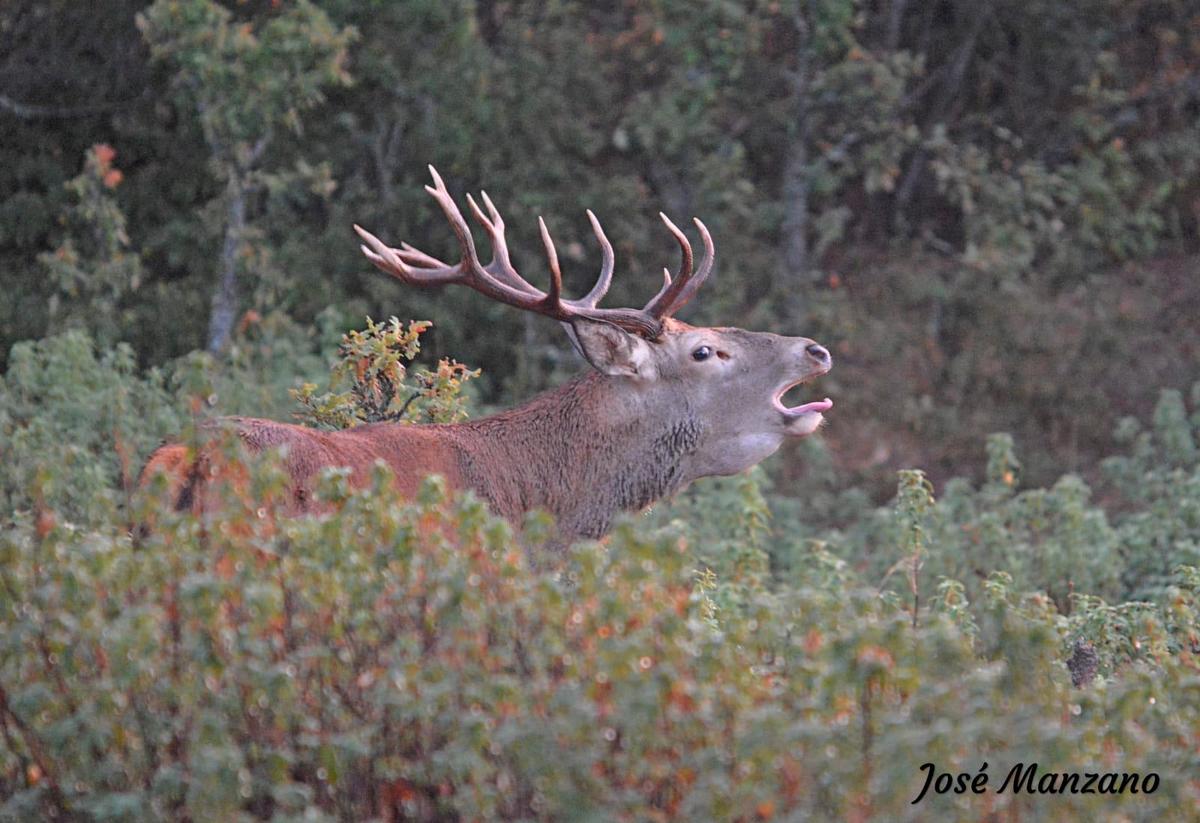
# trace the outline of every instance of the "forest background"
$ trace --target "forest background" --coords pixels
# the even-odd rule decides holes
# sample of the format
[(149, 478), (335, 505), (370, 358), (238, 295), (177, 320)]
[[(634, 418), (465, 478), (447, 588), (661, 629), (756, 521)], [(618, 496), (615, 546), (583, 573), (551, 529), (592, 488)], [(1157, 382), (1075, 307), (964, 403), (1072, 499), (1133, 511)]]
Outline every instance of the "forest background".
[[(244, 814), (554, 817), (555, 808), (699, 819), (807, 811), (832, 818), (913, 815), (915, 751), (964, 768), (1054, 755), (1065, 765), (1163, 771), (1162, 806), (1125, 807), (1130, 816), (1195, 809), (1200, 499), (1200, 11), (1189, 0), (851, 0), (375, 1), (29, 0), (0, 4), (0, 583), (0, 795), (6, 815), (225, 816), (225, 796)], [(586, 289), (600, 262), (583, 209), (594, 210), (617, 249), (610, 305), (642, 305), (677, 252), (656, 214), (703, 219), (717, 240), (717, 271), (681, 319), (809, 336), (831, 348), (836, 367), (814, 390), (835, 400), (829, 427), (745, 477), (706, 483), (574, 558), (582, 570), (568, 589), (397, 527), (438, 507), (436, 488), (407, 514), (368, 492), (330, 491), (349, 508), (329, 525), (291, 523), (287, 535), (214, 538), (183, 517), (150, 555), (130, 540), (136, 470), (151, 448), (205, 416), (236, 413), (346, 426), (360, 419), (347, 358), (394, 362), (413, 337), (365, 319), (433, 320), (409, 379), (427, 396), (408, 416), (477, 415), (513, 405), (582, 368), (557, 326), (457, 289), (417, 291), (376, 272), (361, 256), (351, 225), (449, 257), (455, 241), (423, 187), (434, 164), (457, 196), (485, 188), (504, 214), (516, 263), (534, 283), (544, 268), (535, 226), (542, 214), (557, 242), (570, 291)], [(429, 568), (461, 599), (441, 602), (445, 646), (405, 646), (433, 618), (379, 606), (399, 575), (418, 599)], [(462, 652), (471, 630), (512, 620), (547, 654), (529, 670), (520, 640), (491, 657)], [(257, 601), (256, 552), (283, 540), (297, 559), (281, 598)], [(300, 594), (331, 610), (272, 653), (259, 648)], [(468, 546), (506, 546), (512, 538), (467, 502), (452, 511)], [(575, 716), (552, 698), (587, 682), (601, 716)], [(412, 699), (397, 710), (385, 688), (390, 665), (405, 671)], [(392, 621), (364, 646), (348, 639), (361, 620)], [(995, 809), (954, 797), (931, 800), (977, 816)], [(476, 379), (436, 369), (445, 357), (482, 370)], [(659, 691), (645, 691), (643, 660), (665, 673)], [(482, 705), (483, 743), (461, 711)], [(623, 728), (603, 724), (614, 702), (632, 719)], [(392, 710), (426, 719), (398, 735)], [(804, 671), (787, 670), (781, 649), (801, 650)], [(605, 740), (563, 757), (564, 740)], [(243, 557), (233, 581), (215, 557)], [(1051, 820), (1057, 806), (1013, 805)], [(230, 524), (256, 519), (233, 500)], [(361, 534), (392, 535), (389, 554)], [(194, 691), (187, 670), (214, 678)]]
[[(448, 254), (454, 241), (423, 188), (433, 163), (457, 194), (486, 188), (506, 216), (519, 262), (532, 274), (543, 269), (535, 217), (544, 215), (564, 254), (568, 282), (585, 289), (599, 262), (583, 209), (596, 211), (616, 244), (619, 271), (610, 304), (642, 305), (675, 253), (656, 213), (705, 220), (717, 239), (718, 271), (685, 320), (804, 333), (830, 346), (838, 366), (821, 388), (839, 403), (825, 440), (838, 470), (880, 495), (896, 469), (919, 465), (937, 480), (980, 473), (980, 436), (1011, 431), (1025, 453), (1026, 478), (1038, 482), (1095, 466), (1121, 416), (1147, 413), (1159, 388), (1187, 389), (1200, 375), (1196, 322), (1200, 66), (1196, 11), (1188, 2), (1082, 3), (662, 2), (377, 2), (174, 4), (107, 3), (103, 14), (74, 2), (22, 2), (0, 10), (0, 117), (4, 118), (0, 188), (0, 368), (14, 343), (78, 327), (104, 348), (126, 341), (144, 369), (202, 348), (224, 354), (288, 327), (295, 371), (365, 317), (433, 320), (425, 351), (483, 368), (479, 400), (486, 406), (508, 406), (580, 367), (557, 328), (459, 290), (423, 292), (399, 285), (364, 264), (350, 224)], [(800, 480), (802, 462), (786, 456), (778, 469)]]

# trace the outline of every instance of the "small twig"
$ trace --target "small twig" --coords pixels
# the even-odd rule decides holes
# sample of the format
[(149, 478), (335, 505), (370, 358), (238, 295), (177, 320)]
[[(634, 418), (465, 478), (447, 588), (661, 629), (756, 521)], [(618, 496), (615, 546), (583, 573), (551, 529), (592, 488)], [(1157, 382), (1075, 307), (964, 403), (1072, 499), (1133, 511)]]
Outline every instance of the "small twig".
[(20, 102), (0, 93), (0, 107), (17, 117), (26, 120), (43, 118), (52, 119), (66, 119), (86, 117), (112, 112), (133, 102), (138, 98), (133, 98), (123, 101), (74, 106), (50, 106)]
[[(70, 819), (72, 815), (56, 775), (40, 739), (10, 707), (6, 690), (0, 684), (0, 722), (5, 718), (10, 719), (18, 731), (35, 764), (49, 787), (49, 796), (63, 819)], [(4, 720), (5, 736), (8, 737), (7, 722)]]
[(408, 398), (398, 412), (391, 416), (392, 419), (398, 420), (403, 419), (404, 416), (411, 404), (422, 395), (422, 392), (415, 392)]

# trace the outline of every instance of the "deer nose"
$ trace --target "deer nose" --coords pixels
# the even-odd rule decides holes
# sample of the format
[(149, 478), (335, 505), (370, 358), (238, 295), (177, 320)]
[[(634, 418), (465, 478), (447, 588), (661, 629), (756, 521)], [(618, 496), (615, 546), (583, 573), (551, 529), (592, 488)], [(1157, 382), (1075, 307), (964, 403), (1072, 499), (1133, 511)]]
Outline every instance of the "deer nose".
[(817, 343), (812, 343), (806, 347), (805, 351), (810, 357), (822, 365), (828, 366), (831, 362), (831, 356), (827, 349)]

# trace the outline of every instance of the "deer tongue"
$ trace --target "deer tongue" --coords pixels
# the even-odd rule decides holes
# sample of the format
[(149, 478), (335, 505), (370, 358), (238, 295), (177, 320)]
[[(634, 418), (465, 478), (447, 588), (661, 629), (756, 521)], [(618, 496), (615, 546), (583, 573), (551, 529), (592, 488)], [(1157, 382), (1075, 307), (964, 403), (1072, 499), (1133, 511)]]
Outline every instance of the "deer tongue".
[(804, 404), (800, 406), (787, 408), (786, 410), (789, 415), (799, 415), (807, 413), (823, 413), (833, 407), (832, 399), (826, 398), (825, 399)]

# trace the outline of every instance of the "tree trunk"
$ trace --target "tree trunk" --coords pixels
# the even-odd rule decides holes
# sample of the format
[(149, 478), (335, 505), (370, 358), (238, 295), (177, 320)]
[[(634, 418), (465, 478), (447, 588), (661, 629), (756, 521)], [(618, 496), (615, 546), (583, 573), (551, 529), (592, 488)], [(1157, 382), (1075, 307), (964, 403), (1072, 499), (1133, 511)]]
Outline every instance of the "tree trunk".
[(783, 289), (789, 314), (797, 316), (803, 312), (804, 296), (807, 291), (809, 266), (809, 246), (808, 242), (809, 216), (808, 142), (810, 137), (808, 96), (810, 79), (810, 24), (802, 8), (795, 15), (799, 43), (796, 55), (796, 67), (792, 77), (793, 111), (782, 184), (784, 214), (781, 226), (781, 270), (775, 282)]
[[(809, 248), (807, 234), (808, 226), (809, 186), (807, 174), (808, 159), (807, 144), (807, 129), (800, 126), (788, 148), (783, 178), (782, 194), (784, 205), (784, 215), (781, 227), (783, 246), (782, 266), (784, 279), (788, 281), (803, 280), (808, 269)], [(796, 283), (790, 282), (787, 287), (792, 290)]]
[(890, 0), (888, 26), (885, 41), (885, 46), (888, 52), (893, 52), (898, 49), (902, 35), (904, 15), (906, 10), (908, 0)]
[[(943, 122), (962, 93), (962, 88), (981, 33), (991, 14), (991, 7), (986, 5), (975, 10), (965, 38), (957, 48), (945, 69), (946, 76), (941, 85), (941, 91), (931, 108), (927, 123), (934, 124)], [(920, 146), (914, 154), (896, 192), (894, 211), (895, 218), (901, 221), (912, 202), (918, 185), (924, 176), (929, 157), (925, 146)]]
[(237, 313), (237, 297), (239, 253), (246, 225), (246, 207), (247, 189), (240, 174), (232, 173), (229, 180), (227, 192), (227, 218), (220, 262), (220, 280), (212, 301), (207, 348), (210, 353), (219, 354), (228, 346)]

